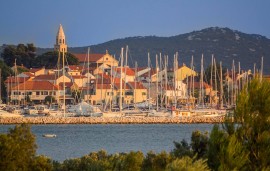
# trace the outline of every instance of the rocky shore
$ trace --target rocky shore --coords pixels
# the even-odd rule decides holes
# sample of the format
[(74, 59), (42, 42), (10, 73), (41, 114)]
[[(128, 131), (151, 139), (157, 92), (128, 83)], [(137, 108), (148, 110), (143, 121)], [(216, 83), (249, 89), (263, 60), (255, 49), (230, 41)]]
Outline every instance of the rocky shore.
[(196, 123), (221, 123), (224, 121), (224, 117), (220, 116), (216, 117), (200, 117), (196, 116), (198, 117), (14, 117), (0, 118), (0, 124), (19, 124), (23, 123), (32, 124), (177, 124), (181, 123), (185, 124)]

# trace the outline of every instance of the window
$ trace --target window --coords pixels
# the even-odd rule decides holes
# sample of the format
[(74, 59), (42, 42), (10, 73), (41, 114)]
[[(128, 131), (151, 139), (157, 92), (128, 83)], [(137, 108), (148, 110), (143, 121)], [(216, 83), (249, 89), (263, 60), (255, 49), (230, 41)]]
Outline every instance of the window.
[(40, 92), (38, 91), (37, 90), (36, 95), (40, 95)]
[(45, 91), (44, 90), (43, 95), (48, 95), (48, 93), (49, 92)]
[(125, 92), (125, 95), (133, 95), (133, 92)]
[(108, 58), (105, 59), (108, 60)]
[(142, 95), (146, 95), (146, 92), (142, 92)]
[(59, 43), (61, 44), (61, 39), (59, 39)]
[(64, 38), (63, 40), (63, 44), (65, 44)]

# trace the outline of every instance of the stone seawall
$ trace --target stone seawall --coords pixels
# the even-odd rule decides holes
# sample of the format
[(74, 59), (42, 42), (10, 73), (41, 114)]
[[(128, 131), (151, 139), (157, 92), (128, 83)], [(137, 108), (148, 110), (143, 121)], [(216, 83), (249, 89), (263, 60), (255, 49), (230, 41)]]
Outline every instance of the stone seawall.
[(194, 123), (221, 123), (224, 121), (224, 117), (23, 117), (17, 118), (9, 117), (7, 118), (0, 118), (0, 124), (19, 124), (23, 123), (32, 124), (176, 124), (181, 123), (185, 124)]

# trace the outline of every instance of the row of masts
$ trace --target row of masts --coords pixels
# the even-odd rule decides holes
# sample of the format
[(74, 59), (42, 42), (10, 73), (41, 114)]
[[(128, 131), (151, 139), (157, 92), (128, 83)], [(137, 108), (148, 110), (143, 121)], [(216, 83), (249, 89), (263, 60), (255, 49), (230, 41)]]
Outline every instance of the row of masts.
[[(168, 90), (168, 77), (167, 73), (168, 67), (168, 56), (164, 56), (163, 61), (161, 53), (158, 55), (156, 55), (156, 91), (156, 107), (159, 111), (159, 105), (167, 108), (168, 104), (168, 98), (163, 90), (162, 86), (165, 86), (165, 90)], [(238, 64), (238, 78), (236, 72), (236, 68), (234, 59), (232, 63), (231, 76), (231, 83), (227, 82), (227, 99), (226, 103), (230, 105), (235, 105), (237, 96), (241, 90), (244, 86), (249, 80), (248, 74), (245, 74), (243, 77), (240, 75), (245, 73), (241, 72), (240, 61)], [(211, 66), (210, 87), (210, 94), (209, 103), (211, 107), (214, 103), (214, 100), (212, 96), (213, 91), (219, 92), (219, 103), (221, 109), (224, 103), (223, 76), (222, 66), (222, 62), (220, 62), (220, 74), (218, 71), (216, 61), (212, 54)], [(173, 67), (174, 72), (173, 79), (173, 84), (175, 92), (174, 95), (174, 103), (176, 106), (178, 99), (178, 95), (177, 91), (179, 86), (179, 78), (177, 70), (178, 70), (178, 63), (179, 56), (177, 52), (174, 56), (174, 63)], [(204, 82), (204, 59), (203, 54), (201, 59), (200, 80), (200, 88), (198, 96), (198, 104), (205, 105), (205, 101)], [(123, 83), (122, 72), (124, 71), (122, 70), (124, 63), (124, 48), (122, 48), (120, 58), (121, 58), (120, 69), (121, 74), (120, 83), (120, 95), (119, 102), (120, 110), (122, 110), (123, 98), (123, 94), (125, 95), (126, 84), (122, 87)], [(194, 74), (192, 74), (191, 77), (187, 77), (187, 98), (195, 99), (194, 92)], [(148, 100), (152, 99), (151, 98), (151, 91), (153, 91), (151, 88), (151, 68), (150, 53), (148, 53), (148, 93)], [(62, 65), (62, 73), (65, 77), (65, 61), (64, 54), (63, 52)], [(127, 68), (128, 52), (128, 46), (126, 49), (125, 69), (124, 72), (126, 73)], [(261, 68), (259, 74), (261, 80), (263, 75), (263, 56), (261, 62)], [(137, 80), (137, 62), (135, 62), (135, 87)], [(65, 100), (67, 94), (63, 93), (63, 108), (65, 111)], [(194, 63), (192, 55), (190, 67), (194, 71)], [(88, 49), (87, 62), (88, 60), (88, 71), (89, 73), (89, 57), (90, 49)], [(63, 76), (63, 92), (65, 92), (65, 81)], [(254, 71), (253, 75), (256, 75), (256, 64), (254, 64)], [(103, 105), (103, 93), (101, 90), (101, 100)], [(87, 79), (89, 85), (90, 80), (88, 73)], [(16, 70), (16, 59), (15, 62), (15, 75), (17, 75)], [(87, 88), (88, 100), (89, 98), (89, 88)], [(228, 68), (226, 72), (229, 77), (229, 72)], [(218, 76), (220, 81), (218, 88)], [(122, 88), (125, 92), (122, 94)], [(218, 95), (216, 92), (214, 98)], [(126, 78), (125, 76), (124, 81), (126, 83)], [(102, 80), (101, 84), (103, 84), (103, 76)], [(133, 93), (134, 97), (137, 93)], [(110, 101), (110, 109), (112, 103)], [(163, 76), (166, 76), (164, 81)], [(194, 107), (194, 100), (192, 102)], [(111, 76), (112, 74), (112, 68), (111, 70)], [(182, 77), (181, 73), (179, 77)], [(190, 82), (188, 79), (191, 79)], [(149, 109), (150, 111), (150, 104)], [(158, 75), (161, 74), (161, 76)], [(136, 99), (136, 97), (133, 98)], [(136, 100), (133, 101), (136, 102)]]

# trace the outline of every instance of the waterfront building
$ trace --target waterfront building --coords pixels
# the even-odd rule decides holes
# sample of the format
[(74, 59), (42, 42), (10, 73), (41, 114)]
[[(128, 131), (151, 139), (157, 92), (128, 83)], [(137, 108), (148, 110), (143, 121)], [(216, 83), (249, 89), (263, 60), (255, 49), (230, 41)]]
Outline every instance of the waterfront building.
[(176, 70), (176, 74), (174, 75), (176, 75), (176, 79), (177, 81), (181, 81), (185, 80), (188, 76), (193, 76), (191, 75), (196, 76), (199, 74), (195, 73), (197, 72), (188, 67), (184, 64), (182, 65), (184, 66), (182, 66)]
[[(121, 70), (121, 68), (119, 67), (116, 68), (112, 70), (112, 75), (118, 78), (122, 78), (125, 82), (134, 82), (135, 78), (135, 72), (133, 71), (134, 70), (128, 67), (122, 67), (122, 71)], [(121, 72), (122, 74), (122, 75), (121, 77)]]
[(63, 91), (61, 87), (55, 85), (48, 81), (26, 81), (24, 82), (11, 88), (11, 90), (10, 101), (14, 103), (12, 104), (24, 104), (25, 101), (30, 101), (34, 103), (43, 103), (45, 99), (46, 96), (51, 96), (55, 97), (56, 101), (58, 99), (60, 95), (63, 95)]
[(64, 75), (59, 75), (59, 76), (56, 74), (46, 74), (44, 75), (39, 75), (32, 79), (34, 81), (48, 81), (52, 83), (52, 84), (59, 85), (59, 83), (64, 81), (66, 83), (71, 82), (71, 78), (66, 75), (62, 76)]
[[(83, 54), (72, 54), (76, 57), (77, 57), (81, 66), (86, 66), (83, 68), (87, 69), (88, 68), (87, 66), (89, 60), (89, 67), (90, 65), (95, 67), (97, 68), (102, 64), (106, 64), (108, 66), (118, 66), (118, 60), (117, 60), (112, 56), (110, 55), (108, 51), (107, 50), (105, 54), (89, 54), (89, 59), (88, 61), (88, 55), (87, 53)], [(95, 73), (96, 75), (96, 72)]]
[(45, 67), (41, 67), (43, 68), (30, 68), (29, 72), (31, 73), (35, 76), (43, 75), (47, 73), (46, 72)]

